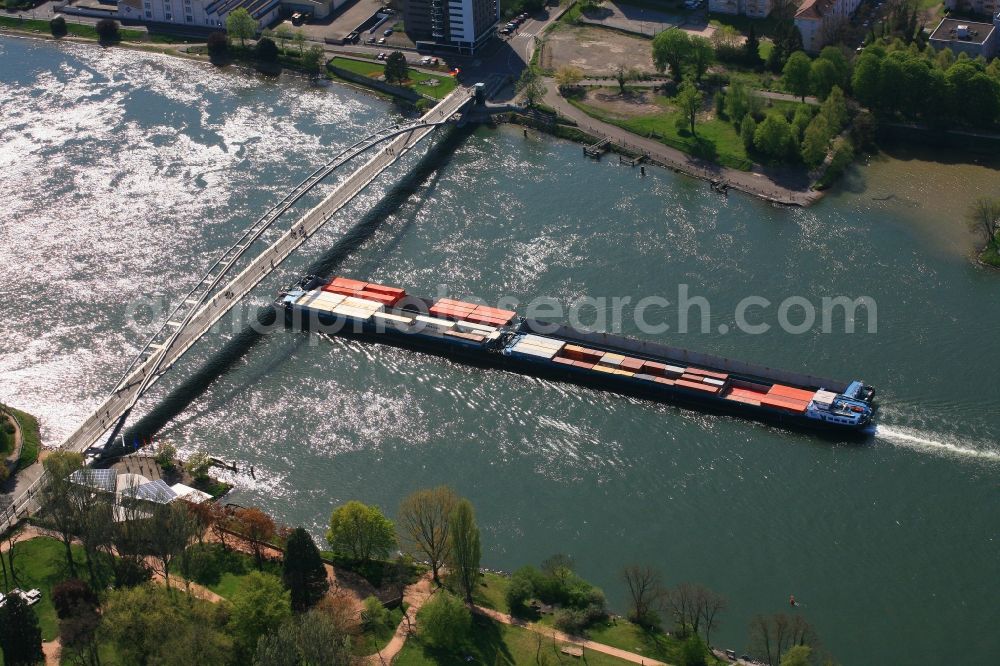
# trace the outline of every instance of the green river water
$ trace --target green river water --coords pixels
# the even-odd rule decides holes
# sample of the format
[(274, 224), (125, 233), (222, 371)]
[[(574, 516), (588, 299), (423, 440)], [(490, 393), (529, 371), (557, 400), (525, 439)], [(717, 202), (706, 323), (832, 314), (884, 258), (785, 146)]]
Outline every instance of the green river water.
[[(657, 564), (669, 582), (698, 581), (726, 594), (731, 603), (715, 636), (720, 647), (744, 648), (751, 615), (784, 610), (792, 593), (830, 651), (843, 664), (986, 664), (998, 660), (1000, 397), (995, 384), (1000, 363), (1000, 274), (975, 266), (962, 212), (975, 196), (1000, 195), (1000, 171), (929, 152), (892, 152), (853, 170), (837, 190), (809, 210), (778, 208), (738, 194), (720, 197), (702, 182), (649, 167), (643, 179), (636, 169), (581, 159), (579, 146), (506, 128), (481, 128), (410, 155), (343, 212), (254, 293), (252, 306), (198, 344), (142, 404), (146, 410), (167, 396), (185, 407), (158, 436), (255, 470), (228, 477), (238, 485), (231, 501), (260, 505), (284, 522), (307, 525), (319, 537), (333, 505), (355, 498), (381, 505), (391, 516), (402, 497), (417, 488), (447, 483), (474, 502), (483, 531), (484, 565), (508, 570), (566, 551), (621, 611), (626, 599), (617, 571), (632, 561)], [(390, 105), (346, 88), (309, 86), (289, 76), (277, 81), (154, 55), (6, 38), (0, 40), (0, 174), (6, 187), (0, 214), (0, 400), (41, 416), (46, 444), (57, 444), (113, 384), (150, 329), (157, 299), (175, 300), (243, 226), (355, 135), (396, 120)], [(414, 294), (501, 299), (629, 297), (620, 331), (689, 348), (837, 378), (862, 378), (880, 391), (879, 434), (864, 444), (841, 444), (757, 424), (461, 364), (400, 349), (280, 330), (223, 359), (218, 352), (251, 313), (321, 259), (337, 273), (405, 287)], [(870, 297), (877, 305), (877, 325), (845, 334), (843, 317), (794, 335), (777, 327), (776, 304), (793, 295), (818, 304), (823, 297)], [(657, 294), (676, 301), (679, 284), (711, 303), (707, 332), (643, 334), (631, 316), (637, 299)], [(773, 329), (756, 335), (735, 330), (734, 308), (747, 296), (765, 297), (776, 305), (753, 316)], [(226, 372), (194, 397), (183, 380), (206, 368)], [(673, 307), (649, 315), (676, 323)]]

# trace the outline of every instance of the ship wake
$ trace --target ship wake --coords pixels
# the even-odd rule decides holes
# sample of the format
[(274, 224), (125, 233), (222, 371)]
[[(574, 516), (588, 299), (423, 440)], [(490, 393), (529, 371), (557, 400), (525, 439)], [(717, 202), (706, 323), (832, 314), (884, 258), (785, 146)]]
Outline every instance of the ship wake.
[(891, 427), (879, 424), (875, 433), (876, 439), (888, 442), (894, 445), (937, 454), (979, 459), (993, 461), (1000, 461), (1000, 450), (994, 449), (984, 445), (980, 447), (967, 445), (968, 443), (941, 435), (903, 428)]

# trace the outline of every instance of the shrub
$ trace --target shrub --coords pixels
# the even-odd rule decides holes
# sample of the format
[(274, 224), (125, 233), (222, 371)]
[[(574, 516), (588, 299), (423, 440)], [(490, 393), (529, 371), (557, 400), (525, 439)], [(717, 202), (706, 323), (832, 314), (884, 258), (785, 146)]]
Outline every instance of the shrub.
[(267, 37), (263, 37), (256, 43), (256, 55), (259, 60), (266, 62), (273, 62), (277, 60), (278, 54), (278, 48), (274, 41)]
[(224, 32), (216, 31), (209, 34), (207, 40), (207, 50), (210, 55), (214, 57), (218, 57), (227, 54), (229, 43), (227, 35)]
[(364, 600), (361, 615), (362, 624), (367, 629), (373, 629), (379, 627), (388, 625), (390, 620), (390, 613), (378, 599), (373, 596), (369, 596)]
[(96, 23), (95, 28), (101, 43), (114, 43), (120, 41), (119, 26), (117, 22), (111, 19), (101, 19)]
[(464, 642), (471, 628), (471, 615), (468, 609), (456, 596), (441, 590), (430, 599), (420, 611), (420, 625), (423, 637), (430, 644), (446, 650), (453, 650)]
[(533, 596), (534, 591), (530, 580), (522, 576), (515, 575), (510, 580), (505, 594), (505, 598), (511, 613), (516, 615), (525, 610), (527, 601)]
[(64, 17), (60, 15), (57, 15), (50, 20), (49, 24), (51, 33), (54, 37), (59, 38), (65, 36), (68, 32), (66, 21)]
[(681, 666), (706, 666), (707, 664), (705, 647), (700, 637), (696, 635), (691, 635), (684, 643), (682, 647), (681, 662)]

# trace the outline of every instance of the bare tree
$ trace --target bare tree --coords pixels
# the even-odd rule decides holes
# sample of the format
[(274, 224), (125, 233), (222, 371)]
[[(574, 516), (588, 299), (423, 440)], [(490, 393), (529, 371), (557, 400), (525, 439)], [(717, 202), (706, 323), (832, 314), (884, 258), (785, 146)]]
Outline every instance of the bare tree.
[(631, 606), (630, 619), (643, 626), (649, 626), (656, 623), (655, 607), (662, 600), (664, 593), (660, 573), (652, 567), (647, 565), (630, 565), (623, 568), (622, 577), (630, 594)]
[(779, 666), (782, 655), (786, 650), (796, 645), (807, 645), (814, 646), (817, 642), (815, 633), (810, 623), (801, 615), (790, 615), (786, 613), (777, 613), (767, 616), (758, 614), (750, 622), (750, 651), (757, 658), (763, 660), (772, 666)]
[(42, 462), (48, 477), (48, 482), (42, 486), (40, 501), (45, 508), (44, 517), (52, 528), (58, 533), (63, 544), (68, 569), (71, 577), (77, 577), (76, 567), (72, 552), (72, 541), (77, 528), (78, 519), (77, 504), (74, 500), (75, 484), (69, 479), (72, 474), (83, 467), (83, 457), (78, 453), (67, 451), (55, 451)]
[(449, 518), (459, 498), (448, 486), (440, 486), (436, 488), (416, 491), (404, 499), (400, 506), (397, 523), (401, 533), (401, 539), (412, 551), (422, 553), (427, 559), (431, 567), (434, 582), (440, 584), (439, 570), (448, 557), (449, 539)]
[(92, 586), (98, 589), (104, 588), (103, 575), (100, 566), (100, 552), (110, 550), (113, 526), (113, 501), (107, 493), (94, 491), (81, 485), (71, 488), (68, 498), (73, 505), (76, 534), (83, 547), (86, 565)]
[(148, 522), (149, 532), (147, 538), (150, 553), (159, 564), (158, 572), (163, 576), (166, 588), (170, 590), (170, 571), (175, 558), (181, 557), (188, 546), (196, 536), (198, 529), (198, 524), (182, 501), (163, 505), (156, 505), (153, 509), (152, 520)]
[(273, 519), (258, 508), (239, 508), (234, 513), (234, 519), (239, 532), (247, 542), (255, 558), (258, 570), (263, 568), (263, 551), (267, 542), (274, 537), (276, 529)]
[(987, 244), (994, 242), (997, 233), (1000, 229), (1000, 199), (993, 199), (984, 197), (977, 200), (970, 208), (967, 214), (967, 219), (971, 228), (982, 233)]
[(704, 622), (705, 636), (705, 642), (711, 649), (710, 635), (712, 631), (718, 624), (719, 618), (719, 614), (727, 608), (728, 602), (726, 598), (720, 594), (706, 588), (700, 611)]

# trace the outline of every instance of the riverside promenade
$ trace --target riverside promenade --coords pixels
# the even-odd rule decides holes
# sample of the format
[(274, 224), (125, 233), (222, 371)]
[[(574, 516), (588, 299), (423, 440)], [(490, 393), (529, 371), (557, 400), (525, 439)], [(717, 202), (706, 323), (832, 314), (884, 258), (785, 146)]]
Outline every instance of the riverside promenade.
[(633, 152), (644, 154), (648, 161), (680, 172), (750, 194), (774, 203), (806, 207), (813, 204), (822, 197), (822, 192), (810, 189), (807, 177), (787, 169), (755, 167), (752, 171), (743, 171), (726, 167), (696, 158), (653, 139), (646, 138), (592, 117), (571, 104), (558, 93), (558, 86), (553, 79), (544, 79), (546, 90), (543, 100), (546, 105), (556, 110), (560, 115), (573, 121), (583, 131), (600, 139), (607, 139), (612, 143)]

